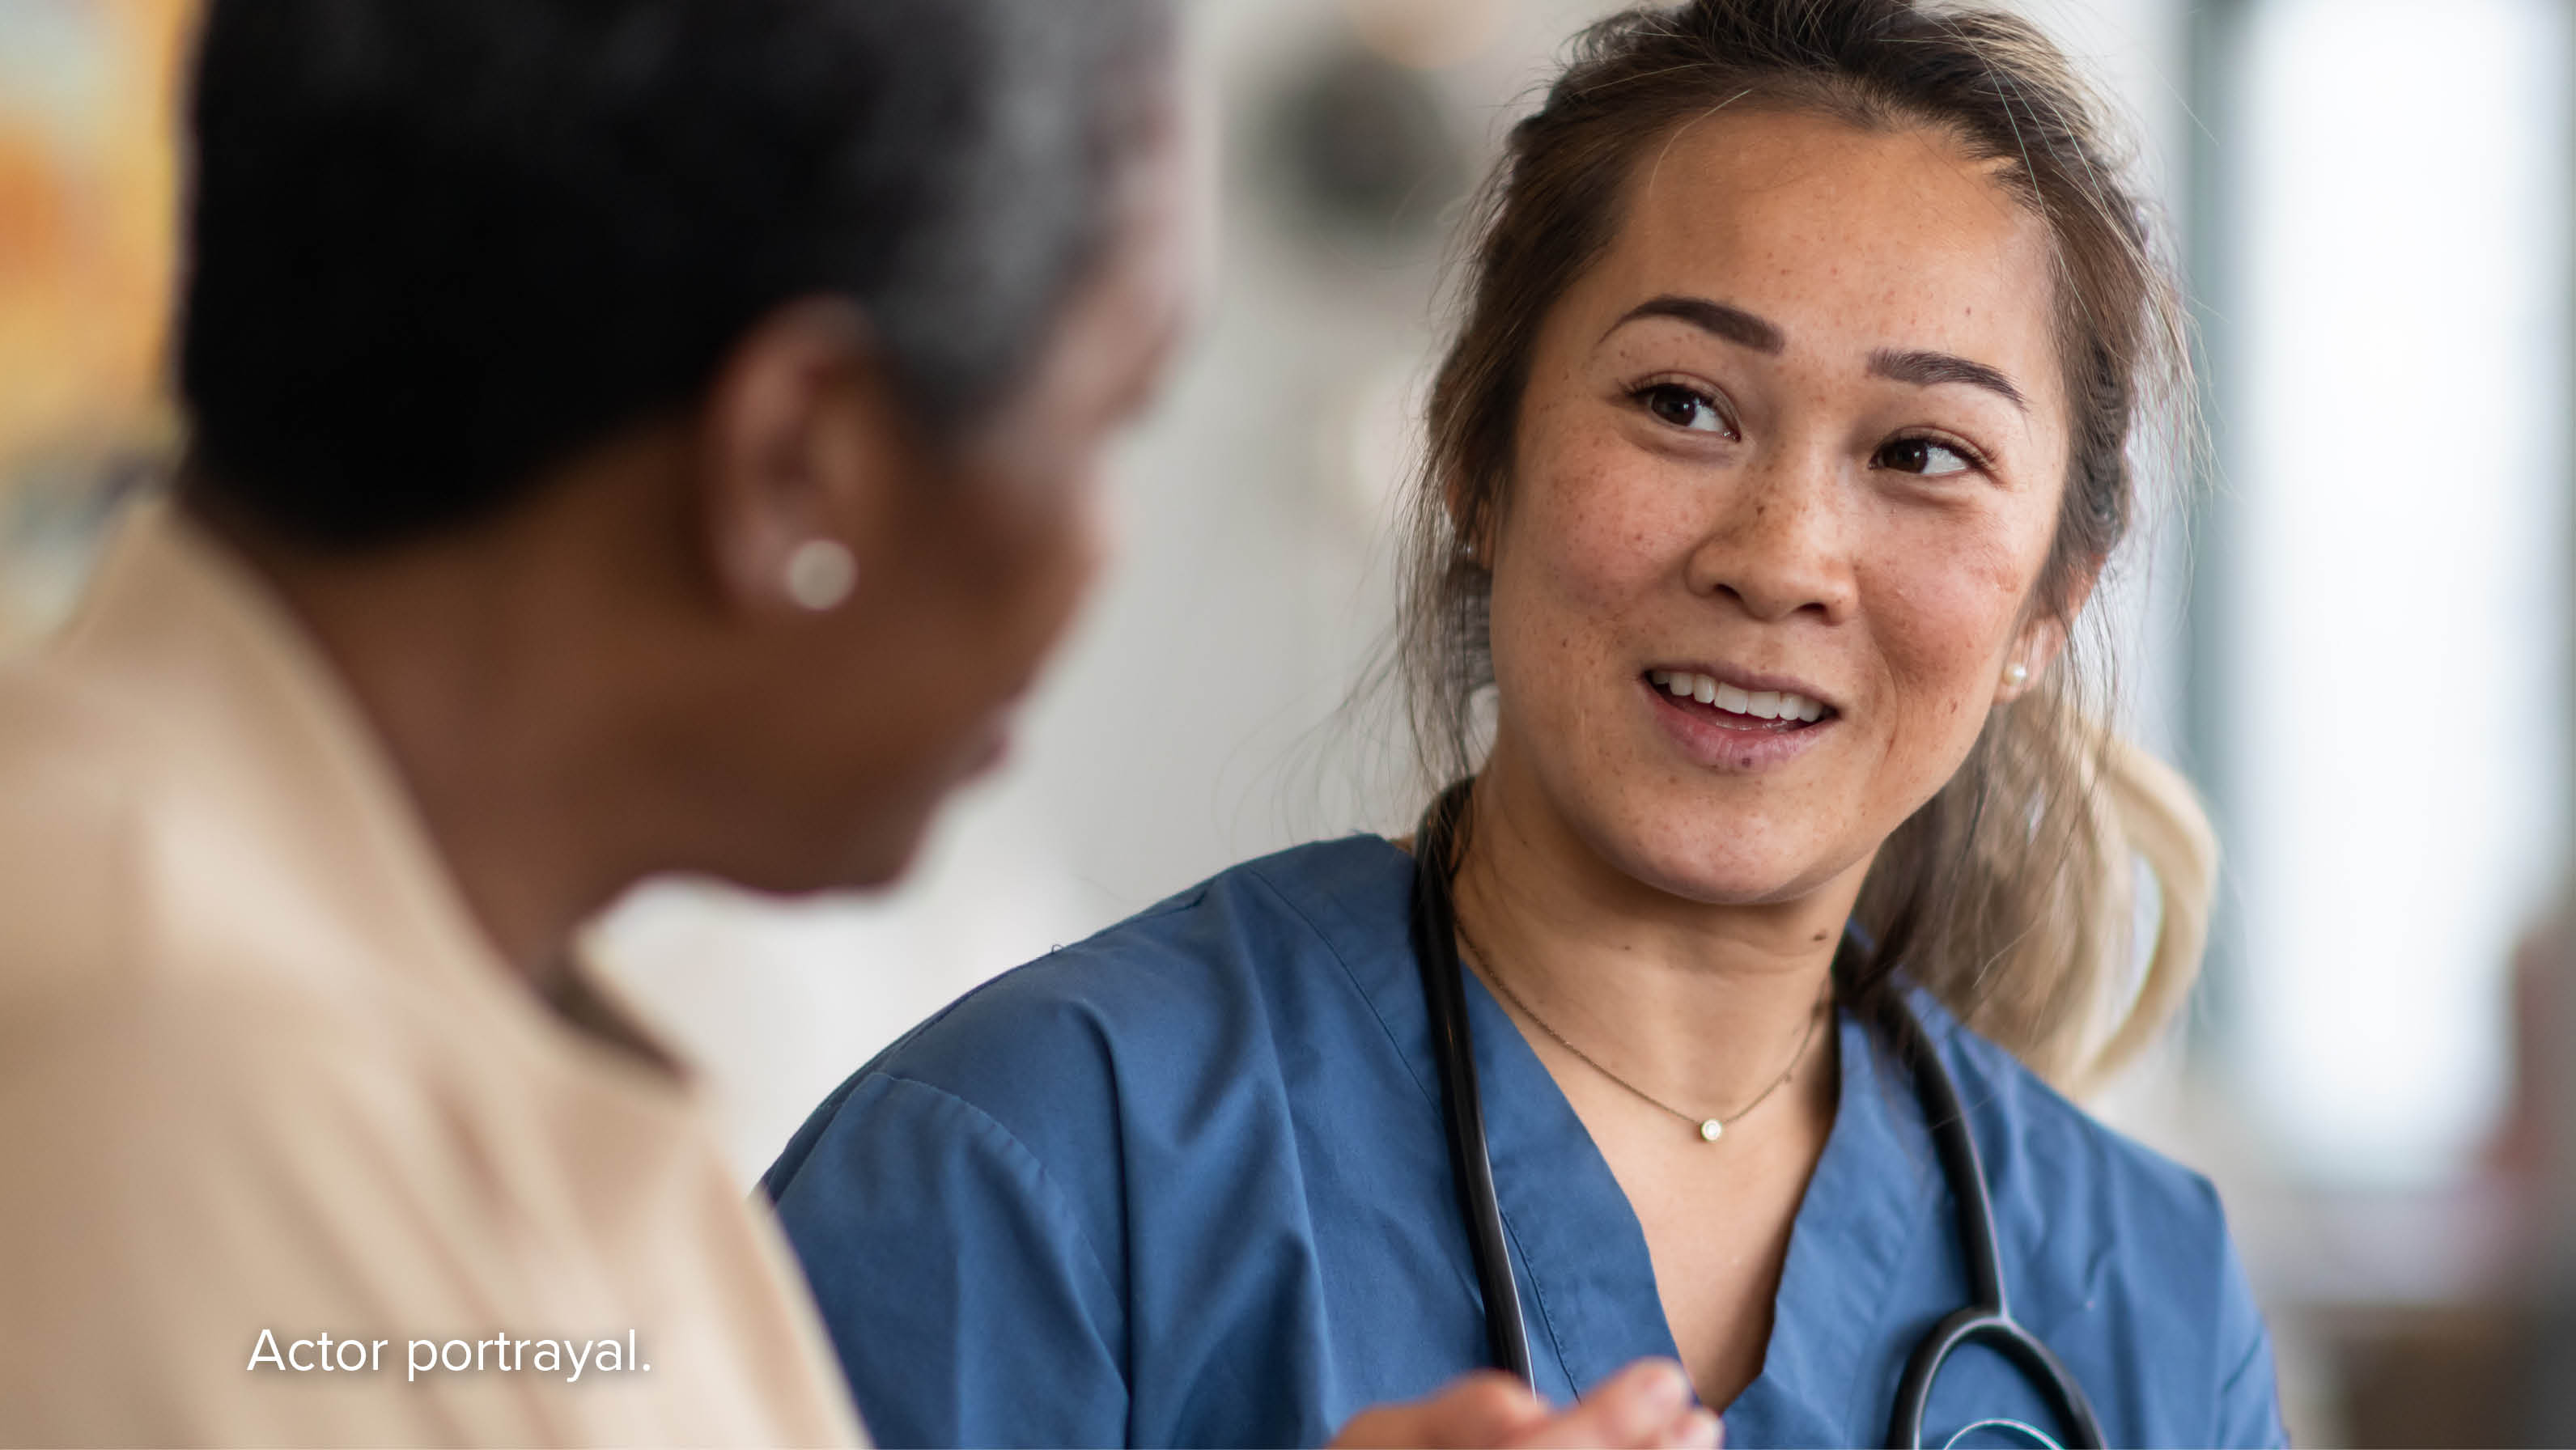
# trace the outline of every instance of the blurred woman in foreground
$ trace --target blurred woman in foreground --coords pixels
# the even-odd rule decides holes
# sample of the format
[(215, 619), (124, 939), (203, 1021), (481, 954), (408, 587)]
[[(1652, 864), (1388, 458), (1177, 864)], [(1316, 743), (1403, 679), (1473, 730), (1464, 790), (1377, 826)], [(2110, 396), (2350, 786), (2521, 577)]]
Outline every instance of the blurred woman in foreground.
[(1182, 193), (1166, 7), (1150, 0), (668, 0), (214, 0), (197, 69), (179, 382), (192, 440), (178, 495), (126, 519), (75, 622), (41, 656), (0, 673), (0, 1435), (9, 1443), (815, 1443), (859, 1433), (791, 1264), (718, 1155), (691, 1082), (567, 950), (577, 924), (646, 873), (688, 869), (779, 892), (882, 883), (901, 871), (939, 800), (999, 750), (1009, 715), (1094, 571), (1099, 458), (1156, 378), (1183, 309)]
[[(971, 995), (867, 1066), (818, 1111), (767, 1179), (867, 1413), (888, 1437), (930, 1443), (1311, 1443), (1367, 1402), (1415, 1394), (1525, 1339), (1537, 1387), (1566, 1397), (1636, 1357), (1677, 1355), (1736, 1443), (1877, 1443), (1914, 1347), (1973, 1295), (1937, 1113), (1904, 1087), (1920, 1041), (1963, 1101), (2013, 1310), (2081, 1385), (2112, 1444), (2277, 1442), (2270, 1349), (2208, 1184), (2099, 1126), (2055, 1092), (2147, 1041), (2191, 978), (2210, 847), (2188, 790), (2090, 724), (2076, 646), (2087, 605), (2139, 507), (2131, 457), (2187, 398), (2175, 302), (2092, 104), (2045, 39), (2002, 13), (1893, 0), (1700, 0), (1606, 20), (1509, 144), (1433, 400), (1405, 654), (1435, 779), (1453, 780), (1413, 841), (1356, 836), (1249, 863)], [(1429, 878), (1455, 909), (1425, 950), (1458, 953), (1498, 1231), (1521, 1317), (1489, 1324), (1498, 1277), (1470, 1247), (1483, 1219), (1443, 1115), (1459, 1111), (1416, 943)], [(1933, 1382), (1922, 1429), (2076, 1435), (2028, 1374), (1972, 1349)], [(2165, 875), (2165, 937), (2141, 984), (2126, 972), (2128, 830)], [(1001, 1322), (1044, 1350), (1000, 1360), (960, 1352)]]

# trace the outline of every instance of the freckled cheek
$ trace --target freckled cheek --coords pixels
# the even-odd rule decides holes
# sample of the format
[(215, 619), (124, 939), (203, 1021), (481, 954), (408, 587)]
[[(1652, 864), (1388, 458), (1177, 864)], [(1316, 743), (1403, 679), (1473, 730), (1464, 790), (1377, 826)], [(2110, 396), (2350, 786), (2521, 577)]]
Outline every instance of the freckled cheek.
[(1504, 526), (1492, 601), (1492, 657), (1507, 717), (1544, 736), (1564, 740), (1588, 733), (1587, 719), (1606, 704), (1602, 689), (1605, 661), (1624, 659), (1634, 649), (1635, 619), (1653, 598), (1664, 569), (1656, 554), (1672, 526), (1654, 515), (1651, 495), (1639, 489), (1632, 449), (1562, 448), (1524, 452), (1521, 481)]
[(1871, 626), (1891, 687), (1890, 724), (1903, 734), (1928, 742), (1972, 735), (1992, 698), (1994, 668), (2020, 621), (2024, 587), (2014, 571), (1976, 553), (1922, 543), (1906, 549), (1864, 581), (1864, 597), (1873, 600)]
[(1514, 564), (1563, 604), (1600, 618), (1622, 611), (1670, 576), (1690, 537), (1689, 492), (1655, 465), (1614, 440), (1575, 443), (1530, 459), (1506, 531), (1507, 569)]

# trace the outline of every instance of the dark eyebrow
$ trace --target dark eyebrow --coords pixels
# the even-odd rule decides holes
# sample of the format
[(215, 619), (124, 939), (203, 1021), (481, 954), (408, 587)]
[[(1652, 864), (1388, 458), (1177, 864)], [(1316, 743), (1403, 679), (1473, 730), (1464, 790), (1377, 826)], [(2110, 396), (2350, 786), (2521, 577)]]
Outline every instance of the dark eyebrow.
[(1604, 337), (1635, 321), (1652, 316), (1676, 319), (1725, 340), (1764, 354), (1776, 355), (1785, 350), (1786, 336), (1778, 326), (1741, 309), (1701, 298), (1667, 294), (1638, 305), (1620, 318)]
[(1987, 365), (1937, 351), (1898, 351), (1882, 349), (1872, 354), (1869, 367), (1872, 374), (1892, 380), (1926, 386), (1958, 382), (1993, 391), (2027, 413), (2029, 407), (2023, 395), (2001, 371)]

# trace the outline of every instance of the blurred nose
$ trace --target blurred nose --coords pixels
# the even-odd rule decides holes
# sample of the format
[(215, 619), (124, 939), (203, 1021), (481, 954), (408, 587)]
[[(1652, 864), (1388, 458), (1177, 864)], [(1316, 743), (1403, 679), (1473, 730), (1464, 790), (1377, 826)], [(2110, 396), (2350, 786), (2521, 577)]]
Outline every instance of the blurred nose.
[(1810, 613), (1821, 622), (1839, 623), (1851, 614), (1856, 594), (1848, 548), (1847, 501), (1832, 454), (1821, 448), (1771, 456), (1738, 474), (1737, 486), (1719, 492), (1706, 534), (1687, 565), (1693, 593), (1730, 601), (1754, 619), (1774, 623)]

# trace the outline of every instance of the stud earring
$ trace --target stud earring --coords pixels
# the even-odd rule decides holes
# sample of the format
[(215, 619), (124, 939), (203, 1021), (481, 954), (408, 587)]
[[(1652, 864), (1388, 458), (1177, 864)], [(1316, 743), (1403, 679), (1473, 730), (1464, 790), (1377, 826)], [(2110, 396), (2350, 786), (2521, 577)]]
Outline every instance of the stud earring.
[(799, 606), (819, 614), (838, 607), (852, 593), (857, 577), (856, 561), (846, 546), (829, 539), (812, 539), (795, 547), (788, 559), (783, 580), (788, 594)]
[(2017, 660), (2008, 664), (2004, 671), (2004, 679), (2008, 685), (2017, 688), (2026, 684), (2030, 676), (2029, 666)]

